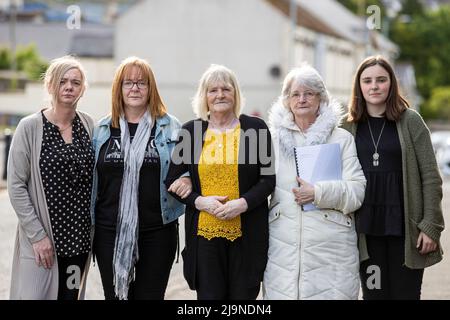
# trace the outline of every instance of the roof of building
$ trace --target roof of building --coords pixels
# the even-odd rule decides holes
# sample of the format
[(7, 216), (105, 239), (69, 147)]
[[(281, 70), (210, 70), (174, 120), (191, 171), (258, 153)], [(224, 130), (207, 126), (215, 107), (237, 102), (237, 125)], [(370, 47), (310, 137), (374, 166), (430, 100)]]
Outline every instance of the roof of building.
[[(370, 32), (366, 25), (366, 20), (357, 16), (338, 2), (334, 0), (296, 0), (297, 4), (297, 24), (312, 30), (332, 36), (348, 40), (354, 43), (364, 44), (370, 40), (369, 33), (376, 33), (376, 44), (393, 51), (398, 51), (397, 46), (387, 38), (378, 32)], [(289, 12), (290, 0), (265, 0), (281, 10), (285, 15), (289, 16)]]

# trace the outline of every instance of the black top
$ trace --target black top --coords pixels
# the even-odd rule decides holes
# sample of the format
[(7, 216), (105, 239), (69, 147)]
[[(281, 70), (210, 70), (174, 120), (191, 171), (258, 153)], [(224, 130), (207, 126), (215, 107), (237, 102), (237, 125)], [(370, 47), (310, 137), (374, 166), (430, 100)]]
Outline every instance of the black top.
[[(247, 280), (247, 287), (256, 287), (262, 280), (267, 260), (268, 244), (268, 197), (273, 191), (275, 187), (275, 166), (273, 157), (271, 136), (267, 126), (262, 119), (245, 115), (239, 117), (242, 132), (240, 136), (238, 173), (240, 197), (244, 198), (248, 205), (248, 210), (241, 214), (242, 242), (243, 257), (242, 268)], [(186, 204), (185, 223), (185, 247), (182, 253), (184, 264), (184, 275), (191, 289), (196, 290), (197, 232), (199, 212), (195, 207), (195, 199), (202, 193), (198, 171), (198, 166), (208, 122), (197, 119), (184, 123), (182, 132), (186, 129), (190, 134), (180, 134), (179, 141), (174, 152), (165, 184), (168, 188), (175, 180), (188, 171), (192, 180), (192, 192), (186, 199), (182, 199), (171, 193), (178, 200)], [(178, 164), (178, 161), (174, 161), (174, 156), (186, 157), (187, 161)], [(256, 136), (257, 142), (252, 138)], [(197, 126), (202, 127), (200, 131)]]
[(90, 202), (92, 183), (92, 172), (94, 164), (94, 154), (88, 134), (77, 114), (72, 123), (72, 143), (66, 144), (61, 135), (57, 126), (49, 122), (42, 112), (44, 125), (43, 130), (43, 138), (39, 163), (51, 224), (55, 246), (56, 254), (62, 257), (69, 257), (90, 252), (90, 231), (91, 227)]
[[(98, 181), (98, 194), (96, 206), (96, 224), (102, 227), (115, 230), (119, 207), (119, 200), (121, 187), (123, 178), (124, 164), (123, 154), (121, 152), (121, 133), (120, 128), (116, 128), (110, 127), (111, 132), (111, 136), (101, 147), (97, 163)], [(160, 161), (159, 154), (154, 143), (156, 126), (153, 126), (140, 172), (139, 181), (139, 196), (138, 205), (139, 219), (138, 224), (141, 231), (163, 227), (161, 214), (160, 193)], [(133, 140), (138, 124), (136, 123), (128, 123), (131, 141)]]
[(369, 125), (367, 121), (358, 123), (357, 132), (355, 138), (358, 156), (367, 181), (364, 201), (361, 208), (356, 213), (356, 230), (360, 233), (377, 236), (390, 235), (399, 236), (403, 235), (404, 223), (403, 187), (402, 176), (402, 156), (400, 143), (395, 121), (389, 121), (384, 118), (369, 117), (370, 124), (375, 142), (376, 143), (380, 134), (383, 124), (386, 121), (378, 146), (379, 159), (378, 166), (374, 166), (373, 161), (373, 155), (375, 148), (369, 130)]

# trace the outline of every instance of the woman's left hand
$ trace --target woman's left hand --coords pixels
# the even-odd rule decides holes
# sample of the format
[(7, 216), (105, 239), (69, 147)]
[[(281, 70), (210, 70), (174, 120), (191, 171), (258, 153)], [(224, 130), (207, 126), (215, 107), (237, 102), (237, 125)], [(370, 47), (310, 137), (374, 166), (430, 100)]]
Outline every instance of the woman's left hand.
[(315, 195), (314, 190), (314, 186), (298, 177), (296, 177), (297, 180), (301, 187), (297, 188), (293, 188), (292, 191), (294, 194), (295, 198), (295, 202), (299, 205), (301, 205), (313, 202), (314, 200)]
[(244, 212), (247, 211), (248, 207), (246, 200), (244, 198), (240, 198), (240, 199), (231, 200), (227, 202), (222, 206), (218, 208), (214, 211), (214, 215), (219, 219), (224, 220), (229, 220), (234, 218)]
[(181, 198), (184, 199), (189, 196), (192, 191), (192, 182), (190, 177), (181, 177), (176, 180), (172, 183), (168, 189), (169, 192), (173, 192), (174, 193)]
[(419, 250), (419, 253), (423, 255), (436, 250), (437, 246), (436, 242), (425, 234), (425, 233), (421, 231), (418, 238), (416, 248), (420, 249)]

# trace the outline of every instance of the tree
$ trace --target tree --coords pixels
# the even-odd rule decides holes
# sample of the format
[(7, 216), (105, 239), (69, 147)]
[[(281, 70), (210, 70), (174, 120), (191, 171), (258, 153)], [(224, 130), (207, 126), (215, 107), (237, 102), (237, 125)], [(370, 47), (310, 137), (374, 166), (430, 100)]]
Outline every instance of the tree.
[(402, 8), (401, 12), (403, 15), (414, 16), (423, 16), (425, 13), (425, 11), (421, 1), (417, 0), (403, 0), (402, 3)]
[(437, 118), (441, 119), (450, 120), (450, 86), (445, 87), (439, 87), (432, 90), (431, 97), (428, 102), (428, 107), (426, 110), (428, 117), (433, 118)]
[[(430, 98), (434, 88), (450, 86), (450, 54), (450, 42), (447, 40), (450, 39), (450, 6), (443, 6), (436, 11), (427, 11), (422, 15), (416, 12), (412, 18), (411, 23), (403, 23), (398, 19), (394, 24), (392, 30), (392, 38), (401, 48), (400, 60), (411, 62), (415, 69), (417, 85), (420, 93), (424, 99), (424, 103), (422, 109), (426, 115), (426, 109), (430, 107)], [(433, 111), (427, 114), (433, 114)]]
[[(16, 56), (17, 70), (25, 72), (28, 77), (32, 80), (39, 80), (43, 72), (47, 69), (48, 65), (39, 55), (36, 48), (34, 44), (26, 46), (19, 46), (16, 52)], [(12, 54), (10, 49), (5, 47), (6, 48), (0, 48), (0, 70), (6, 70), (11, 69), (12, 65)]]
[(31, 45), (23, 47), (19, 47), (16, 52), (16, 56), (17, 66), (18, 70), (24, 71), (30, 79), (35, 80), (39, 80), (47, 68), (48, 64), (40, 58), (35, 45), (31, 44)]
[(9, 69), (11, 65), (11, 53), (9, 49), (7, 48), (1, 48), (0, 46), (0, 70), (2, 70)]
[(369, 5), (377, 5), (381, 10), (381, 14), (383, 17), (386, 11), (386, 7), (383, 2), (382, 0), (338, 0), (338, 2), (345, 6), (348, 10), (352, 11), (354, 14), (359, 15), (366, 15), (367, 13), (366, 11)]

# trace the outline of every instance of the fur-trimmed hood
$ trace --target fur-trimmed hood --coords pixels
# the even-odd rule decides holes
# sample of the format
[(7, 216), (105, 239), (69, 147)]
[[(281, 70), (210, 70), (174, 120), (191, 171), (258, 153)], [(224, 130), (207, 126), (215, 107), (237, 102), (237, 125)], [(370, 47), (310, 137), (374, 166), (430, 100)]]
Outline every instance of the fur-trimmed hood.
[[(288, 158), (293, 156), (293, 147), (298, 146), (294, 138), (295, 132), (301, 132), (297, 125), (295, 124), (292, 112), (282, 105), (281, 100), (278, 100), (272, 107), (269, 112), (269, 125), (274, 141), (278, 142), (280, 152)], [(334, 129), (340, 125), (344, 112), (343, 108), (340, 103), (331, 98), (329, 103), (322, 102), (319, 109), (319, 115), (305, 134), (306, 138), (302, 146), (322, 144), (326, 142)]]

